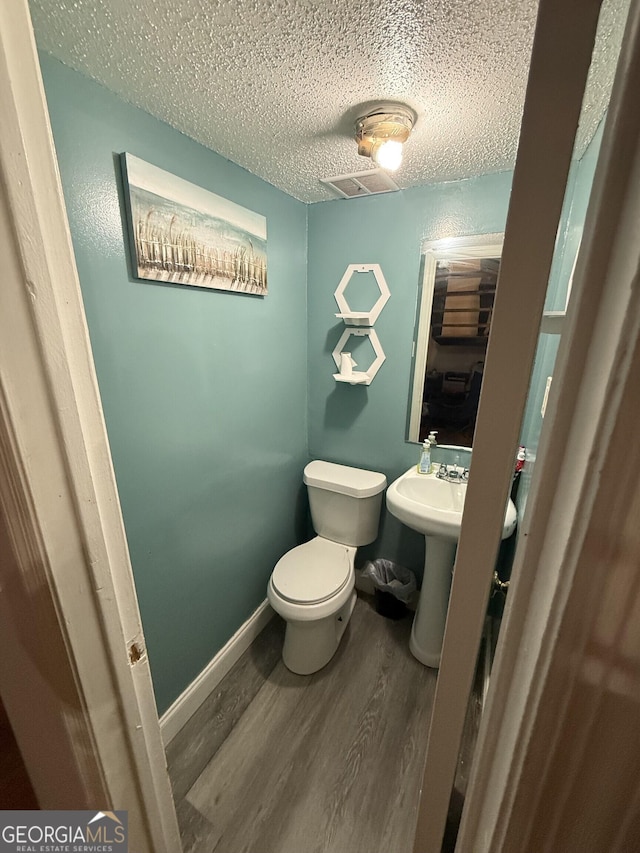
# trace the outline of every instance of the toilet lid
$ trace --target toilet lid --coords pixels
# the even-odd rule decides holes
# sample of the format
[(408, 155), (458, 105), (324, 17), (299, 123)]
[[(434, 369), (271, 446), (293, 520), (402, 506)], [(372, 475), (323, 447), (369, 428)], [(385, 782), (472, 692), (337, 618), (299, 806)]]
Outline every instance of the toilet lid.
[(272, 574), (272, 583), (277, 593), (283, 598), (291, 602), (301, 604), (314, 604), (323, 602), (336, 594), (346, 585), (350, 577), (351, 563), (348, 547), (316, 536), (314, 540), (297, 547), (286, 553), (278, 562)]

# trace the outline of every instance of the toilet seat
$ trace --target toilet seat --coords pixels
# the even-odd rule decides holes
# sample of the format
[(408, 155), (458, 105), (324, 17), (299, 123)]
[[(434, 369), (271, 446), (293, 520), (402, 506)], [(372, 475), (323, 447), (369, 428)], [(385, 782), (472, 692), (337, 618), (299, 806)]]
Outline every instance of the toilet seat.
[(302, 606), (319, 604), (333, 598), (348, 584), (352, 574), (352, 548), (320, 537), (316, 538), (287, 552), (279, 561), (275, 567), (271, 579), (274, 590), (285, 601)]

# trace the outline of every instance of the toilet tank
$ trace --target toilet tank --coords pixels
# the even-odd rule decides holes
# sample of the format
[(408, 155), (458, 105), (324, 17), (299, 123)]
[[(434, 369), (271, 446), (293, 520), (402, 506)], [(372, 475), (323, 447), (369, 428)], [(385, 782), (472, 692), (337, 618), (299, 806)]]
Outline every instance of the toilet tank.
[(385, 474), (317, 460), (309, 463), (304, 470), (304, 481), (307, 486), (312, 520), (315, 531), (321, 537), (350, 546), (361, 546), (373, 542), (377, 536), (382, 496), (387, 484)]

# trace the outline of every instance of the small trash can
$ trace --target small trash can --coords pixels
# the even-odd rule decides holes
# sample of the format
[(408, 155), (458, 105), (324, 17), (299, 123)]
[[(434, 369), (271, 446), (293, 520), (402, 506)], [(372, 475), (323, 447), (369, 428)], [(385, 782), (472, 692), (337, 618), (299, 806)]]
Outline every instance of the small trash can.
[(391, 561), (383, 559), (379, 559), (372, 562), (367, 562), (362, 572), (363, 577), (370, 578), (375, 588), (375, 601), (376, 611), (387, 618), (394, 619), (399, 619), (407, 614), (407, 604), (416, 590), (416, 580), (412, 571)]

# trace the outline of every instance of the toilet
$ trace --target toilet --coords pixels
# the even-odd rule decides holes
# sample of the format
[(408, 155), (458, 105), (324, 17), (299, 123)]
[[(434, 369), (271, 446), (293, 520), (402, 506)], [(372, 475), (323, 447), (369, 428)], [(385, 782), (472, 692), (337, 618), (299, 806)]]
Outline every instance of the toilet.
[(297, 674), (310, 674), (324, 667), (334, 656), (356, 602), (354, 561), (357, 547), (373, 542), (377, 536), (382, 496), (387, 484), (384, 474), (317, 460), (309, 463), (304, 470), (304, 482), (307, 486), (312, 522), (317, 535), (314, 539), (287, 552), (276, 564), (268, 585), (268, 600), (272, 607), (287, 622), (283, 651), (283, 661), (287, 668)]

